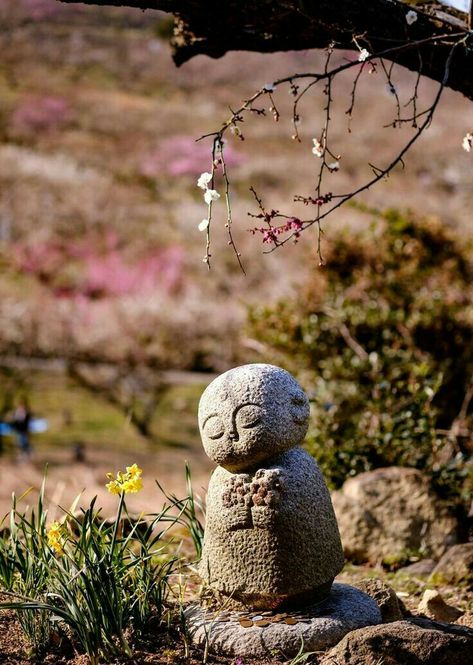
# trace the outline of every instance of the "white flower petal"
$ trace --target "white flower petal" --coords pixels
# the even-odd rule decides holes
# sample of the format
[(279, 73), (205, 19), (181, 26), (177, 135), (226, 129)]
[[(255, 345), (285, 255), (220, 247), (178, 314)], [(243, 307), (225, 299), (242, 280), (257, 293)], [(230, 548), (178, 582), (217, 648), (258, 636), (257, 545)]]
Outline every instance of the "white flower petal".
[(219, 199), (220, 198), (220, 194), (215, 190), (211, 189), (207, 189), (204, 194), (204, 199), (207, 204), (209, 204)]
[(312, 139), (313, 144), (312, 153), (318, 157), (322, 157), (324, 152), (323, 145), (322, 147), (321, 143), (315, 138)]
[(330, 171), (334, 172), (339, 170), (340, 166), (340, 164), (338, 160), (326, 165), (328, 166), (327, 167)]
[(405, 18), (408, 25), (412, 25), (416, 20), (417, 22), (418, 17), (416, 12), (412, 10), (411, 10), (406, 14)]
[(370, 54), (368, 50), (364, 48), (359, 53), (358, 61), (363, 62), (367, 60), (370, 56)]
[(201, 231), (201, 232), (206, 230), (209, 225), (209, 221), (208, 219), (204, 219), (199, 223), (198, 228), (198, 230)]
[(275, 89), (275, 87), (273, 83), (266, 83), (265, 85), (264, 83), (263, 90), (266, 92), (273, 92)]
[(467, 152), (471, 152), (473, 145), (473, 134), (471, 133), (467, 133), (463, 139), (462, 141), (462, 145), (463, 149)]
[(203, 172), (200, 176), (197, 181), (197, 186), (202, 189), (207, 189), (208, 185), (208, 184), (212, 179), (212, 174), (208, 172)]

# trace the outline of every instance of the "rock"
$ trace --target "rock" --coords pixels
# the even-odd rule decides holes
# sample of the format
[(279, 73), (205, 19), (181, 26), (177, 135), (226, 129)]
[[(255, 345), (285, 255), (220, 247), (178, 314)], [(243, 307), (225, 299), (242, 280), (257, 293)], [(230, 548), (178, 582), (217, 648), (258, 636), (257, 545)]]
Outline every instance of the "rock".
[(256, 659), (281, 657), (285, 660), (296, 657), (303, 645), (305, 651), (318, 651), (328, 649), (337, 643), (349, 632), (359, 627), (377, 623), (382, 619), (379, 610), (373, 599), (359, 590), (347, 585), (335, 583), (328, 598), (321, 603), (282, 615), (275, 614), (276, 618), (285, 617), (273, 623), (266, 612), (262, 626), (256, 625), (251, 619), (251, 615), (246, 614), (243, 622), (241, 613), (232, 612), (208, 613), (197, 605), (185, 609), (186, 627), (194, 643), (203, 648), (207, 647), (213, 654)]
[(434, 584), (453, 584), (451, 585), (464, 584), (469, 588), (473, 588), (473, 543), (463, 543), (451, 547), (442, 557), (434, 569), (429, 580)]
[(358, 629), (348, 634), (320, 661), (320, 665), (373, 665), (377, 664), (388, 665), (465, 665), (472, 662), (473, 631), (461, 626), (443, 624), (424, 619), (417, 618)]
[(457, 521), (448, 508), (432, 491), (428, 480), (418, 470), (400, 467), (388, 467), (360, 474), (347, 480), (339, 491), (333, 493), (332, 497), (345, 553), (348, 558), (358, 562), (371, 561), (381, 561), (391, 564), (405, 560), (409, 555), (420, 553), (435, 558), (440, 557), (448, 547), (457, 542)]
[(404, 619), (405, 609), (403, 604), (397, 596), (394, 590), (387, 584), (379, 579), (371, 578), (362, 580), (354, 585), (357, 588), (369, 595), (376, 603), (381, 613), (383, 623), (387, 623)]
[(440, 593), (434, 589), (427, 589), (424, 593), (417, 609), (419, 614), (423, 614), (430, 618), (435, 620), (449, 623), (454, 622), (464, 613), (457, 608), (446, 603)]
[(432, 559), (423, 559), (404, 567), (400, 568), (397, 572), (398, 575), (405, 575), (422, 579), (429, 577), (436, 565), (436, 561)]
[(199, 407), (199, 423), (204, 447), (208, 455), (219, 464), (210, 480), (207, 497), (206, 524), (200, 574), (213, 589), (251, 608), (271, 609), (286, 604), (299, 605), (307, 601), (314, 602), (328, 596), (334, 578), (343, 567), (344, 559), (337, 525), (329, 493), (321, 473), (314, 459), (299, 446), (306, 434), (309, 413), (307, 398), (293, 377), (282, 369), (270, 365), (254, 364), (233, 369), (214, 380), (204, 392)]
[(471, 611), (467, 611), (469, 612), (466, 612), (454, 622), (455, 624), (469, 627), (469, 628), (473, 629), (473, 612)]

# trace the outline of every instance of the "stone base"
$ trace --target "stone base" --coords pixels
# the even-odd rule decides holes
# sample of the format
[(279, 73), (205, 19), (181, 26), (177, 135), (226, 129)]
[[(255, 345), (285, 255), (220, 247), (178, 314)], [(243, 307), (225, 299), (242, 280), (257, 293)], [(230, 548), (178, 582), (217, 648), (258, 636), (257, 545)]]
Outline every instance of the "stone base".
[(328, 598), (320, 603), (302, 608), (296, 611), (280, 612), (241, 612), (223, 611), (211, 612), (202, 608), (198, 605), (192, 605), (185, 610), (188, 632), (195, 644), (203, 648), (207, 645), (210, 652), (218, 655), (260, 658), (269, 657), (287, 660), (293, 658), (300, 652), (323, 651), (336, 645), (349, 631), (366, 626), (382, 623), (380, 611), (374, 600), (362, 591), (348, 585), (335, 583)]

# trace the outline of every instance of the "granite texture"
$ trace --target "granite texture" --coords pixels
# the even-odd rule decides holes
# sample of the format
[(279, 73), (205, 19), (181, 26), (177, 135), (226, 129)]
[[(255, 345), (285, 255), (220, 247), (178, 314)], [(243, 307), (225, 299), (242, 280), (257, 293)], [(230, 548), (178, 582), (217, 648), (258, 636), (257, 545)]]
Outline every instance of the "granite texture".
[(272, 608), (297, 599), (300, 595), (317, 592), (317, 588), (331, 583), (343, 567), (344, 559), (338, 530), (328, 490), (316, 462), (306, 451), (298, 447), (284, 453), (254, 473), (233, 474), (219, 466), (214, 472), (208, 487), (206, 525), (200, 574), (213, 588), (252, 607)]
[(303, 652), (327, 650), (338, 643), (346, 634), (355, 629), (381, 622), (381, 614), (374, 600), (359, 590), (344, 584), (334, 584), (328, 599), (316, 605), (310, 605), (302, 610), (288, 613), (276, 623), (272, 623), (270, 615), (266, 614), (261, 622), (264, 626), (254, 625), (247, 627), (241, 624), (242, 614), (231, 612), (207, 612), (197, 605), (187, 608), (185, 612), (188, 631), (194, 643), (203, 648), (207, 646), (209, 651), (218, 655), (235, 656), (253, 658), (276, 658), (284, 660), (294, 658), (303, 646)]
[(199, 421), (205, 450), (212, 459), (220, 464), (211, 477), (207, 497), (206, 525), (200, 575), (212, 588), (250, 607), (268, 609), (291, 604), (303, 604), (309, 597), (313, 602), (327, 596), (333, 579), (343, 567), (344, 559), (337, 525), (329, 493), (321, 473), (314, 459), (299, 446), (306, 434), (309, 411), (307, 398), (293, 377), (282, 369), (270, 365), (254, 364), (230, 370), (213, 381), (203, 394), (199, 408)]
[(381, 613), (383, 623), (387, 623), (404, 619), (404, 615), (407, 611), (402, 602), (397, 596), (394, 590), (387, 584), (381, 580), (376, 578), (366, 578), (355, 584), (356, 588), (362, 591), (371, 597), (376, 603)]
[(465, 627), (413, 617), (409, 619), (360, 629), (350, 633), (320, 661), (320, 665), (467, 665), (472, 664), (473, 632)]
[(368, 561), (373, 562), (384, 561), (390, 563), (404, 560), (406, 552), (422, 552), (425, 557), (438, 558), (458, 540), (458, 521), (451, 507), (436, 495), (428, 478), (416, 469), (401, 467), (388, 467), (362, 473), (346, 480), (341, 489), (333, 493), (332, 497), (346, 557), (358, 563)]
[(252, 364), (234, 368), (217, 377), (205, 390), (199, 403), (199, 425), (205, 452), (214, 462), (230, 471), (239, 472), (257, 465), (260, 461), (268, 459), (301, 443), (307, 433), (309, 413), (309, 404), (305, 394), (295, 379), (283, 369), (268, 364)]
[(432, 572), (429, 582), (433, 584), (445, 584), (456, 585), (461, 584), (473, 590), (473, 542), (454, 545), (442, 557)]

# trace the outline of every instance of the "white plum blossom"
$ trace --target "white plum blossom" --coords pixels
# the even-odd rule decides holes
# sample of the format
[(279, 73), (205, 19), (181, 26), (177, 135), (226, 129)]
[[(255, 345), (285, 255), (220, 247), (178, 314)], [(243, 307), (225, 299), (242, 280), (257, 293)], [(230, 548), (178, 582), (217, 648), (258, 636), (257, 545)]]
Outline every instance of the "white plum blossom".
[(209, 225), (209, 219), (204, 219), (199, 223), (198, 227), (198, 230), (201, 231), (201, 232), (206, 230)]
[(220, 194), (215, 190), (211, 189), (206, 189), (205, 193), (204, 194), (204, 199), (206, 203), (210, 205), (210, 203), (215, 201), (219, 199), (220, 198)]
[(406, 21), (408, 25), (412, 25), (418, 18), (418, 16), (416, 12), (412, 10), (408, 11), (405, 17)]
[(328, 166), (326, 167), (328, 168), (330, 172), (335, 172), (339, 170), (340, 168), (340, 164), (338, 160), (326, 165)]
[(315, 138), (312, 139), (313, 145), (312, 152), (315, 156), (319, 157), (323, 157), (324, 151), (322, 144)]
[(358, 61), (360, 62), (364, 62), (365, 61), (370, 57), (370, 53), (367, 49), (363, 48), (360, 52), (358, 57)]
[(263, 87), (264, 92), (273, 92), (275, 89), (275, 87), (273, 83), (265, 83)]
[(467, 152), (471, 152), (473, 145), (473, 134), (469, 132), (463, 137), (462, 144), (463, 149)]
[(208, 187), (208, 183), (212, 180), (212, 174), (208, 172), (203, 172), (200, 176), (197, 181), (197, 186), (205, 191)]

